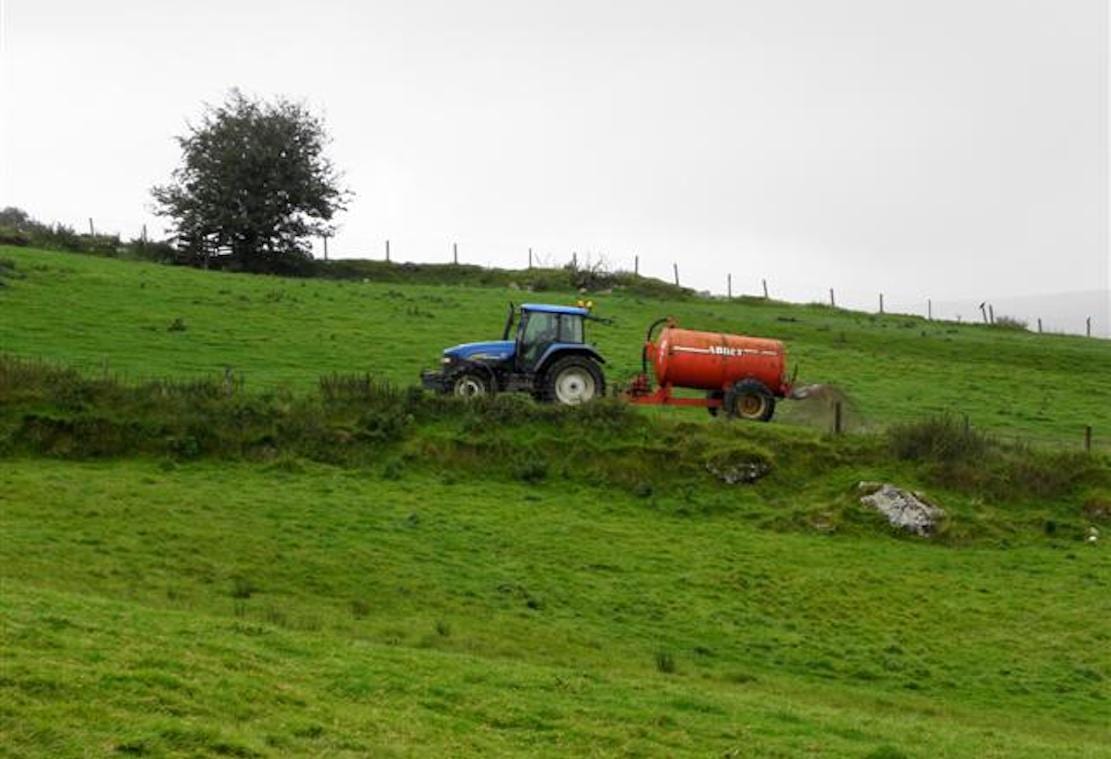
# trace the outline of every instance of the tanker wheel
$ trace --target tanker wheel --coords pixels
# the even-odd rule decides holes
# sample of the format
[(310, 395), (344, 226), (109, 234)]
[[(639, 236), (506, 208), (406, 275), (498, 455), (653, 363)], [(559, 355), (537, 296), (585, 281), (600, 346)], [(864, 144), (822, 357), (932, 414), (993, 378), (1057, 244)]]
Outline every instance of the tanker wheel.
[(465, 398), (471, 398), (485, 396), (491, 392), (489, 379), (478, 373), (473, 371), (465, 371), (457, 376), (454, 380), (452, 386), (452, 392), (455, 396)]
[(605, 392), (605, 381), (601, 370), (596, 362), (581, 356), (569, 356), (556, 361), (544, 375), (544, 398), (562, 405), (578, 405), (603, 396)]
[(767, 422), (772, 418), (775, 408), (775, 398), (765, 385), (756, 380), (749, 379), (739, 382), (726, 392), (723, 404), (730, 418), (739, 418), (749, 420)]
[[(708, 400), (713, 400), (715, 399), (724, 402), (724, 393), (721, 391), (708, 391), (706, 395)], [(708, 406), (707, 410), (711, 417), (715, 417), (719, 416), (719, 412), (723, 406)]]

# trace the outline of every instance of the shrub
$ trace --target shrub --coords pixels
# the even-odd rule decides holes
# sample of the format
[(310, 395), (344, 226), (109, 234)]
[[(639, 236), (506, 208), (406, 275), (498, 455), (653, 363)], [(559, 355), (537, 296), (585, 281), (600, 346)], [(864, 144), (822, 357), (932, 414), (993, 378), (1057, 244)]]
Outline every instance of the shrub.
[(988, 451), (990, 441), (986, 435), (949, 415), (941, 415), (918, 421), (894, 425), (888, 429), (887, 437), (892, 451), (898, 459), (908, 460), (944, 462), (964, 461), (981, 457)]
[(1028, 323), (1017, 318), (1003, 315), (1005, 316), (997, 316), (991, 326), (1000, 329), (1022, 331), (1028, 330)]

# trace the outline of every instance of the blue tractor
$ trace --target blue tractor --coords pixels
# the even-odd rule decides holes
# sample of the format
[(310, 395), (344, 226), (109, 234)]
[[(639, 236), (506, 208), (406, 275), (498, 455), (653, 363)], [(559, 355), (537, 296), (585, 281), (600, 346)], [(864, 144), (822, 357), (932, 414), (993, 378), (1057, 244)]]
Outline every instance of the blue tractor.
[(601, 365), (605, 361), (595, 348), (585, 342), (585, 322), (590, 321), (605, 321), (591, 315), (588, 308), (538, 304), (523, 304), (518, 308), (510, 304), (501, 340), (460, 344), (443, 350), (440, 370), (422, 372), (422, 386), (461, 397), (472, 397), (504, 392), (527, 392), (542, 400), (568, 405), (576, 405), (605, 395), (605, 380)]

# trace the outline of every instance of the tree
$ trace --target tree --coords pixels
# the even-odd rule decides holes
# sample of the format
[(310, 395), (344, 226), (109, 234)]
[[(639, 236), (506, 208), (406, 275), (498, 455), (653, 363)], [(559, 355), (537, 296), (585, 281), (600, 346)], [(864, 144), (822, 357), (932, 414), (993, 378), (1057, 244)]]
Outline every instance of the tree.
[(158, 214), (173, 219), (173, 239), (190, 263), (224, 265), (255, 272), (289, 271), (310, 258), (309, 238), (334, 232), (333, 217), (345, 208), (350, 192), (339, 187), (339, 174), (323, 151), (329, 141), (322, 122), (302, 105), (280, 98), (271, 102), (250, 99), (234, 88), (223, 105), (206, 105), (198, 126), (189, 126), (189, 134), (176, 138), (183, 152), (183, 164), (172, 173), (172, 183), (152, 188)]

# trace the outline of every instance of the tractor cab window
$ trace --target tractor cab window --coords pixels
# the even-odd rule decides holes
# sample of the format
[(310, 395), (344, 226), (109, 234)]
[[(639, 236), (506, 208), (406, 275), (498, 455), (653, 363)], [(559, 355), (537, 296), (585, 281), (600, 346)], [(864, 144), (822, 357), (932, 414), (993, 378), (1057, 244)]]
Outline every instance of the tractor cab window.
[(524, 369), (532, 369), (549, 346), (556, 342), (583, 343), (583, 321), (580, 316), (533, 311), (523, 315), (519, 333), (520, 353)]
[(566, 343), (581, 343), (584, 341), (583, 330), (583, 320), (581, 316), (564, 314), (560, 318), (560, 324), (559, 341)]

